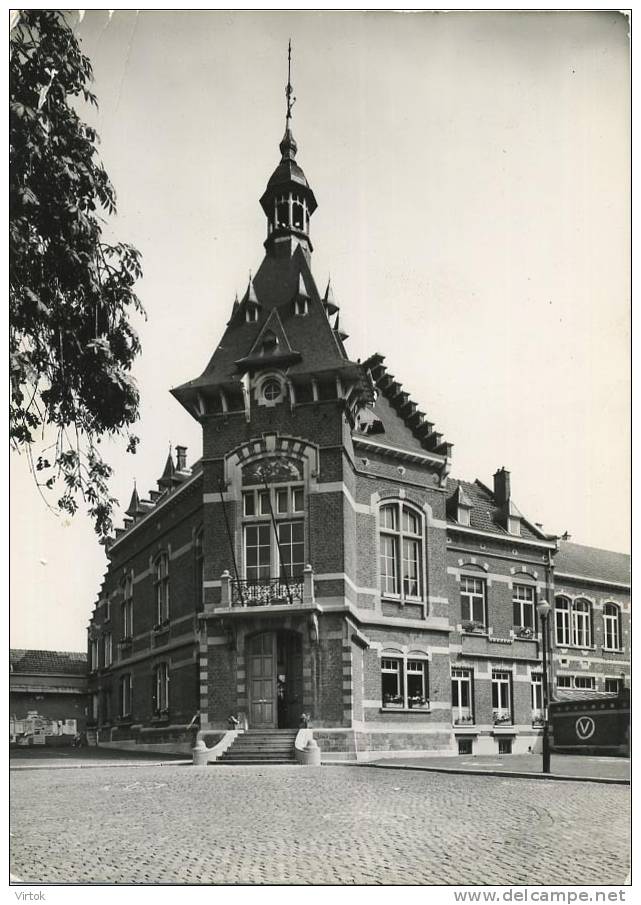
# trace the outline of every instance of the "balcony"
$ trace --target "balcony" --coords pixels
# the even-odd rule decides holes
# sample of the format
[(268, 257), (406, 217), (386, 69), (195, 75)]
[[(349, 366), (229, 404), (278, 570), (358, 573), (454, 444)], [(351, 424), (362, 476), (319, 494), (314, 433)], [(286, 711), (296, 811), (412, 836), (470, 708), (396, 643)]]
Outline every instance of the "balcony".
[(313, 571), (311, 566), (306, 566), (303, 574), (285, 578), (235, 579), (226, 570), (221, 577), (221, 598), (219, 606), (224, 609), (239, 609), (278, 607), (300, 607), (314, 604)]

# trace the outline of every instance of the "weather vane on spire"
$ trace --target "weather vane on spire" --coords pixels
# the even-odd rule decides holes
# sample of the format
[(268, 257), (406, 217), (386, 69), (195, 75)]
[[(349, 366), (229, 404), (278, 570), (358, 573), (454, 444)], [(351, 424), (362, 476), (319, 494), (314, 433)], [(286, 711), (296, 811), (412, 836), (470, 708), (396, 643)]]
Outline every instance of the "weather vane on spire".
[(286, 88), (287, 108), (286, 119), (288, 122), (291, 118), (291, 111), (296, 99), (293, 95), (293, 91), (291, 83), (291, 38), (288, 45), (288, 80)]

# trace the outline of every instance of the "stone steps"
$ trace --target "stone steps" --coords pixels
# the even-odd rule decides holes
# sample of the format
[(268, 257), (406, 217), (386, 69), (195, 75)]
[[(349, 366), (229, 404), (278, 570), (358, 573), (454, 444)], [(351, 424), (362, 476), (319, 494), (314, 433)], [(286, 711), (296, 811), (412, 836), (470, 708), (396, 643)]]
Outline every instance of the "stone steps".
[(297, 730), (253, 730), (238, 735), (232, 744), (214, 764), (233, 765), (288, 764), (295, 763), (294, 745)]

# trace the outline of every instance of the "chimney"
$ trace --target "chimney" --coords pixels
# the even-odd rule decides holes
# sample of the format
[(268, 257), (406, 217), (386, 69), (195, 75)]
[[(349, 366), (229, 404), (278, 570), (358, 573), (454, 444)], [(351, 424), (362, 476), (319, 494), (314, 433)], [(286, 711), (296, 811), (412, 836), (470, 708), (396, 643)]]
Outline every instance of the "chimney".
[(187, 468), (187, 447), (183, 446), (176, 446), (175, 450), (176, 452), (176, 471), (185, 471)]
[(504, 507), (509, 501), (511, 496), (510, 477), (510, 473), (503, 466), (494, 475), (494, 495), (499, 506)]

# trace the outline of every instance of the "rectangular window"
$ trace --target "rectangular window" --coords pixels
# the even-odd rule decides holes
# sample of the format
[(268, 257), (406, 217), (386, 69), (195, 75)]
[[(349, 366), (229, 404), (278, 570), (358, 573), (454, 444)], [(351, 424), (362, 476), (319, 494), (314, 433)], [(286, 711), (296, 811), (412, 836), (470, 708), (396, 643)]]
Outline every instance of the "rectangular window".
[(532, 712), (532, 719), (533, 723), (540, 722), (543, 718), (543, 681), (542, 674), (532, 673), (531, 678)]
[(120, 717), (125, 718), (131, 716), (132, 710), (132, 679), (130, 674), (124, 674), (120, 680)]
[(247, 516), (255, 516), (255, 497), (253, 492), (243, 493), (244, 515)]
[(594, 676), (574, 676), (574, 687), (578, 689), (582, 689), (591, 690), (595, 689), (596, 685), (595, 678)]
[(556, 641), (557, 646), (566, 647), (570, 645), (570, 624), (569, 601), (563, 600), (557, 600), (555, 607), (555, 619)]
[(259, 491), (259, 501), (260, 515), (264, 516), (268, 516), (271, 514), (270, 503), (270, 495), (269, 491)]
[(105, 601), (104, 608), (105, 609), (104, 620), (105, 622), (109, 622), (111, 619), (111, 601), (108, 597)]
[(408, 597), (420, 598), (420, 541), (411, 539), (403, 539), (403, 587), (405, 596)]
[(270, 524), (259, 524), (255, 525), (246, 525), (245, 530), (245, 551), (246, 577), (248, 581), (254, 581), (270, 577), (271, 567)]
[(278, 514), (287, 514), (288, 510), (289, 496), (287, 489), (279, 489), (276, 493), (276, 510)]
[(590, 607), (588, 603), (584, 601), (574, 601), (572, 611), (572, 622), (573, 644), (578, 647), (587, 648), (591, 646), (591, 628)]
[(512, 746), (513, 740), (510, 738), (498, 738), (498, 754), (507, 755), (512, 754)]
[(556, 683), (558, 688), (572, 688), (572, 676), (568, 675), (557, 675), (556, 679)]
[(154, 711), (156, 715), (164, 713), (168, 710), (169, 702), (169, 675), (167, 663), (161, 663), (156, 667), (155, 680)]
[(381, 583), (381, 593), (384, 595), (398, 595), (399, 591), (396, 566), (397, 560), (397, 538), (381, 534), (380, 539), (380, 561)]
[(401, 679), (401, 659), (383, 658), (381, 663), (382, 679), (382, 699), (383, 707), (390, 708), (403, 708), (403, 699)]
[(427, 668), (427, 660), (408, 659), (406, 675), (407, 679), (407, 702), (409, 708), (422, 708), (426, 707), (428, 703)]
[(302, 488), (294, 488), (292, 491), (292, 508), (294, 512), (304, 512), (304, 492)]
[(473, 623), (478, 626), (485, 627), (486, 623), (485, 609), (486, 591), (486, 583), (484, 579), (462, 576), (461, 579), (461, 608), (463, 621)]
[(94, 671), (99, 668), (99, 656), (98, 639), (91, 640), (90, 653), (90, 660), (91, 670)]
[(456, 725), (470, 723), (474, 723), (472, 685), (472, 671), (467, 669), (452, 669), (451, 678), (451, 687), (453, 722)]
[(535, 625), (534, 617), (535, 609), (535, 588), (531, 585), (515, 584), (513, 588), (513, 623), (516, 628), (526, 630), (533, 633)]
[(610, 693), (619, 694), (621, 690), (622, 683), (620, 678), (610, 677), (606, 677), (604, 680), (604, 691)]
[(492, 703), (494, 723), (512, 723), (511, 702), (511, 673), (504, 671), (493, 670), (492, 675)]
[(282, 522), (278, 523), (279, 548), (281, 557), (281, 566), (280, 575), (284, 571), (289, 578), (302, 575), (304, 567), (304, 528), (302, 520), (293, 522)]
[(121, 609), (122, 625), (122, 638), (123, 640), (132, 638), (133, 632), (133, 600), (125, 600), (122, 605)]
[(167, 554), (162, 554), (156, 562), (155, 569), (156, 616), (158, 626), (165, 626), (169, 621), (169, 560)]
[(109, 722), (111, 719), (111, 688), (106, 688), (102, 690), (102, 700), (101, 704), (102, 710), (102, 722)]
[(112, 637), (111, 633), (106, 633), (103, 637), (103, 645), (104, 663), (104, 667), (110, 667), (113, 661), (112, 650)]
[(458, 755), (473, 755), (473, 738), (458, 738)]

